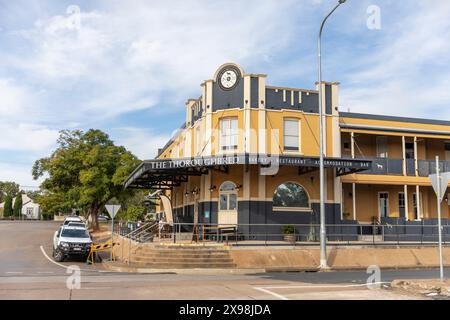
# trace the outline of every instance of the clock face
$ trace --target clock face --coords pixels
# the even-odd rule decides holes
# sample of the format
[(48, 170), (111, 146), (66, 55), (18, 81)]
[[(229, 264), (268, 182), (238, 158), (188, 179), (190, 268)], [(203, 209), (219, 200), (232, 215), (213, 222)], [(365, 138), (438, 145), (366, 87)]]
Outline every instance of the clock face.
[(236, 86), (239, 81), (239, 77), (240, 77), (239, 71), (234, 69), (235, 68), (225, 68), (219, 75), (218, 79), (220, 85), (222, 89), (226, 90), (230, 90)]

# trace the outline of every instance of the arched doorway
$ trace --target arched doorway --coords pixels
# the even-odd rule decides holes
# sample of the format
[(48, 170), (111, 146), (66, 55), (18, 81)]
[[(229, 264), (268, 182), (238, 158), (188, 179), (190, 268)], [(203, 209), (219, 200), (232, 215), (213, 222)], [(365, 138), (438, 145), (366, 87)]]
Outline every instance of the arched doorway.
[(227, 181), (222, 184), (219, 189), (218, 220), (218, 225), (236, 225), (238, 221), (237, 210), (237, 194), (236, 185), (232, 182)]

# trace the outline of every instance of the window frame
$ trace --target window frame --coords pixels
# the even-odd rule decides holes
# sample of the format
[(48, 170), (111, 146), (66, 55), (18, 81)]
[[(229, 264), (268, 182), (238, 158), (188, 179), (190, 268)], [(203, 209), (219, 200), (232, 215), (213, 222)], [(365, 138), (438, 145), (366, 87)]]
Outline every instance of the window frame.
[[(283, 151), (286, 152), (301, 153), (301, 145), (300, 140), (301, 134), (300, 136), (301, 130), (301, 123), (300, 119), (291, 117), (284, 117), (283, 120)], [(286, 132), (286, 122), (296, 122), (297, 126), (297, 128), (296, 135), (288, 134)], [(287, 136), (289, 138), (296, 138), (297, 140), (297, 146), (295, 147), (291, 146), (287, 146), (286, 140)]]
[[(238, 117), (224, 117), (219, 119), (219, 137), (218, 141), (219, 147), (219, 153), (231, 153), (237, 151), (239, 148), (239, 128)], [(228, 134), (223, 134), (223, 126), (225, 122), (229, 123), (228, 128)], [(233, 120), (236, 122), (236, 132), (233, 132), (232, 125)], [(231, 142), (235, 140), (232, 138), (235, 138), (236, 144), (232, 145)], [(225, 140), (225, 145), (224, 143)]]
[[(376, 157), (379, 158), (385, 159), (389, 158), (389, 150), (388, 137), (386, 136), (376, 136)], [(381, 153), (384, 153), (384, 156), (380, 156)], [(385, 150), (380, 150), (383, 148), (381, 148), (383, 145), (384, 149)], [(379, 152), (382, 151), (384, 152)]]
[(312, 213), (312, 209), (311, 198), (306, 188), (300, 183), (293, 181), (286, 181), (277, 185), (273, 192), (272, 199), (272, 205), (273, 205), (274, 196), (278, 188), (282, 185), (288, 184), (289, 183), (299, 185), (304, 191), (305, 192), (308, 199), (308, 206), (306, 207), (288, 207), (272, 206), (272, 212), (273, 211), (277, 211), (298, 212), (305, 212)]
[(381, 213), (380, 198), (381, 193), (382, 194), (386, 194), (387, 196), (387, 211), (385, 216), (383, 217), (390, 217), (391, 210), (390, 209), (390, 199), (389, 192), (387, 191), (379, 191), (377, 195), (378, 209), (378, 215), (380, 222), (382, 217)]
[(201, 128), (199, 124), (195, 129), (195, 142), (196, 154), (199, 155), (200, 155), (202, 150), (202, 146), (201, 142), (202, 142), (200, 138), (201, 132)]
[[(226, 212), (232, 211), (236, 211), (237, 213), (238, 207), (238, 190), (236, 190), (237, 186), (234, 182), (230, 181), (225, 181), (220, 185), (219, 189), (218, 202), (218, 211), (228, 211)], [(230, 195), (234, 195), (235, 197), (235, 207), (232, 209), (230, 209)], [(221, 199), (222, 195), (226, 197), (226, 209), (221, 209)], [(223, 186), (228, 183), (229, 183), (233, 185), (233, 189), (226, 190), (222, 190), (222, 186)]]

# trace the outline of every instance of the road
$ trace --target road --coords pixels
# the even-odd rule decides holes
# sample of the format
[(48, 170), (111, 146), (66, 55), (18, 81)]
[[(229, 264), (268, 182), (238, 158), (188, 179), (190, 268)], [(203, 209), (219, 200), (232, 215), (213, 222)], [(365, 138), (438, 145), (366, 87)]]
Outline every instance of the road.
[[(88, 265), (81, 261), (68, 261), (58, 264), (51, 260), (51, 239), (59, 224), (55, 222), (18, 222), (0, 221), (0, 299), (193, 299), (197, 300), (208, 299), (228, 300), (233, 299), (255, 300), (270, 299), (417, 299), (422, 297), (401, 294), (384, 285), (377, 289), (369, 289), (365, 285), (368, 275), (362, 271), (311, 273), (271, 273), (247, 275), (194, 275), (166, 273), (154, 274), (114, 273), (103, 270), (100, 263), (94, 266)], [(389, 282), (395, 279), (436, 278), (438, 270), (403, 270), (399, 271), (382, 271), (381, 282)], [(69, 266), (80, 267), (80, 277), (79, 288), (68, 289), (67, 282), (73, 286), (77, 284), (72, 273), (67, 273)]]

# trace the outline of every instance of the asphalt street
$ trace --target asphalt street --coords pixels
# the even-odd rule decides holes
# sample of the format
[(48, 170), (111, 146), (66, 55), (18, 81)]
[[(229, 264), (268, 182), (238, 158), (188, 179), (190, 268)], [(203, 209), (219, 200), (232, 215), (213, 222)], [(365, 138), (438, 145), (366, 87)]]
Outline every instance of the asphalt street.
[[(193, 275), (168, 273), (152, 274), (117, 273), (104, 271), (100, 264), (90, 265), (78, 260), (55, 263), (51, 258), (53, 234), (60, 224), (56, 222), (38, 222), (0, 221), (0, 299), (196, 299), (217, 299), (221, 300), (240, 299), (250, 300), (273, 299), (417, 299), (422, 297), (403, 294), (391, 290), (387, 284), (380, 284), (380, 288), (376, 289), (367, 288), (366, 281), (369, 275), (362, 271), (271, 273), (247, 275)], [(438, 277), (438, 270), (383, 270), (381, 274), (381, 282), (390, 282), (395, 279), (429, 279)], [(77, 272), (73, 273), (73, 266), (80, 268), (80, 277), (75, 279)]]

